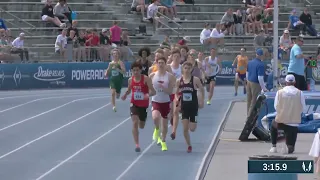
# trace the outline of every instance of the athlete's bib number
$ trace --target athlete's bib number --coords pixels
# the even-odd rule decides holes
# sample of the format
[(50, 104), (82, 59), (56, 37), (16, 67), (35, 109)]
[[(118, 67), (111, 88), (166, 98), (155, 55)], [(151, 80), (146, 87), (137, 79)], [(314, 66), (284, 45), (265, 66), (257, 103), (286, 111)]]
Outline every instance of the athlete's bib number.
[(141, 92), (134, 92), (134, 100), (143, 100), (144, 98), (144, 94)]
[(120, 73), (116, 70), (112, 70), (112, 76), (118, 76), (119, 74)]
[(163, 90), (164, 89), (160, 88), (156, 90), (159, 92), (163, 92)]
[(192, 93), (183, 93), (183, 101), (192, 101)]

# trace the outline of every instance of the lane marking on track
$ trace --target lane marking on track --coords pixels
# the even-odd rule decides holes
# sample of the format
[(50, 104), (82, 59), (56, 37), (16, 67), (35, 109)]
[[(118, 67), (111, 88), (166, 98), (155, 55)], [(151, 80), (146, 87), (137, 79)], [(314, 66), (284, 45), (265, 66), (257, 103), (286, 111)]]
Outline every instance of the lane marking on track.
[(2, 159), (22, 149), (27, 146), (32, 144), (50, 135), (68, 126), (86, 117), (110, 105), (111, 103), (112, 102), (108, 103), (82, 116), (58, 128), (43, 135), (33, 140), (28, 142), (21, 146), (7, 153), (0, 156), (0, 159)]
[[(39, 101), (53, 99), (65, 98), (70, 97), (85, 96), (93, 96), (91, 95), (70, 95), (68, 96), (58, 96), (52, 97), (40, 98), (33, 100), (29, 101), (25, 103), (20, 104), (6, 109), (0, 111), (0, 113), (2, 113), (16, 108), (26, 105)], [(107, 96), (105, 97), (109, 97), (111, 96)]]
[(61, 166), (79, 154), (83, 151), (85, 150), (98, 141), (106, 136), (119, 127), (125, 123), (132, 118), (130, 117), (128, 117), (128, 118), (124, 120), (115, 126), (114, 127), (103, 134), (79, 150), (75, 152), (75, 153), (64, 160), (62, 161), (58, 164), (40, 176), (41, 177), (36, 178), (36, 180), (40, 180), (42, 179)]
[[(58, 95), (56, 96), (61, 95), (84, 95), (88, 94), (87, 95), (91, 93), (85, 93), (87, 94), (83, 93), (62, 93), (60, 94), (39, 94), (25, 95), (13, 96), (5, 97), (1, 97), (0, 100), (8, 99), (23, 98), (33, 97), (42, 96), (53, 96)], [(94, 95), (103, 95), (107, 94), (107, 92), (105, 93), (99, 93)]]

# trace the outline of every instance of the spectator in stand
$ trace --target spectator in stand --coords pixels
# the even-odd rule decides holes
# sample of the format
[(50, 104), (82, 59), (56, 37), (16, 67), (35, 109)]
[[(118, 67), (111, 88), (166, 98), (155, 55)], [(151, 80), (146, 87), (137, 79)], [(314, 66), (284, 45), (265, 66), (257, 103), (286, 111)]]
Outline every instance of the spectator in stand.
[(61, 22), (58, 17), (55, 17), (53, 13), (53, 9), (54, 9), (52, 5), (52, 0), (46, 0), (45, 6), (43, 7), (41, 15), (42, 21), (45, 21), (50, 22), (57, 26), (61, 28), (65, 28), (66, 26), (66, 24)]
[(8, 30), (7, 29), (7, 28), (5, 24), (3, 19), (1, 17), (0, 19), (0, 29)]
[(280, 48), (282, 52), (283, 55), (286, 55), (290, 53), (290, 50), (293, 45), (290, 34), (289, 35), (289, 30), (285, 29), (287, 30), (284, 30), (283, 34), (280, 38), (279, 42)]
[(191, 38), (188, 36), (184, 36), (183, 39), (180, 40), (179, 39), (178, 44), (182, 46), (186, 45), (187, 47), (187, 43), (191, 42)]
[(312, 22), (312, 18), (308, 11), (308, 8), (305, 8), (303, 12), (300, 16), (300, 21), (304, 23), (306, 27), (307, 32), (312, 36), (318, 36), (318, 32), (316, 31), (315, 27)]
[(260, 30), (260, 33), (256, 35), (255, 34), (254, 41), (254, 45), (255, 49), (262, 49), (264, 45), (265, 41), (265, 35), (264, 30)]
[(273, 29), (273, 16), (272, 11), (264, 11), (264, 13), (261, 17), (262, 19), (262, 23), (263, 27), (262, 27), (268, 35), (269, 29)]
[(272, 0), (268, 0), (265, 8), (265, 11), (267, 11), (271, 13), (273, 12), (274, 6), (274, 1)]
[(76, 32), (73, 30), (72, 30), (68, 33), (70, 33), (68, 37), (67, 38), (67, 42), (72, 42), (73, 46), (73, 61), (79, 61), (78, 53), (79, 49), (77, 48), (79, 48), (79, 44), (78, 39), (76, 35)]
[(0, 60), (4, 62), (8, 62), (14, 60), (19, 59), (19, 56), (18, 55), (14, 55), (10, 53), (12, 46), (10, 45), (9, 44), (7, 40), (6, 34), (4, 29), (0, 29)]
[(64, 21), (62, 20), (67, 19), (71, 25), (72, 23), (71, 13), (70, 9), (67, 4), (66, 0), (59, 0), (57, 4), (55, 6), (53, 10), (54, 17), (55, 16), (57, 17), (61, 20), (59, 21)]
[(159, 7), (160, 3), (160, 0), (151, 0), (153, 1), (152, 4), (149, 5), (147, 11), (147, 18), (150, 22), (154, 24), (155, 28), (158, 29), (160, 17), (158, 15), (158, 10), (161, 13), (163, 13), (163, 7), (162, 10), (160, 5)]
[(19, 37), (18, 37), (12, 42), (12, 46), (11, 53), (14, 54), (19, 54), (19, 55), (21, 59), (22, 62), (23, 60), (24, 55), (26, 59), (28, 62), (29, 60), (29, 55), (28, 51), (24, 46), (24, 42), (25, 34), (20, 32)]
[(221, 20), (221, 24), (223, 25), (223, 29), (227, 29), (228, 33), (228, 34), (233, 35), (234, 35), (235, 31), (234, 20), (233, 14), (233, 10), (230, 8), (229, 8), (224, 15)]
[(67, 35), (69, 36), (71, 30), (75, 31), (75, 36), (78, 37), (79, 37), (79, 31), (77, 27), (78, 21), (74, 20), (73, 19), (72, 24), (68, 29)]
[[(254, 8), (252, 14), (252, 18), (254, 18), (254, 19), (255, 28), (259, 34), (260, 30), (263, 28), (262, 24), (263, 26), (262, 22), (262, 18), (263, 10), (262, 12), (261, 8), (257, 7), (259, 8)], [(256, 33), (256, 31), (253, 32)]]
[(129, 60), (130, 57), (128, 56), (133, 56), (133, 52), (132, 51), (129, 47), (129, 46), (131, 43), (128, 31), (127, 30), (123, 30), (125, 31), (122, 31), (121, 38), (121, 45), (122, 47), (120, 48), (121, 54), (121, 58), (124, 60)]
[(55, 42), (55, 53), (59, 54), (61, 59), (59, 60), (64, 61), (66, 60), (66, 53), (67, 37), (67, 29), (64, 29), (60, 32), (62, 33), (58, 35)]
[(79, 45), (78, 52), (77, 58), (78, 56), (78, 62), (80, 61), (84, 61), (84, 62), (88, 61), (86, 59), (86, 47), (85, 45), (86, 41), (85, 36), (85, 32), (81, 31), (79, 33), (78, 41)]
[(171, 18), (175, 21), (177, 21), (181, 19), (177, 18), (177, 12), (176, 3), (175, 5), (174, 0), (161, 0), (161, 4), (168, 10), (168, 14), (169, 18)]
[(146, 20), (145, 13), (146, 7), (147, 7), (144, 0), (133, 0), (131, 7), (131, 11), (136, 12), (141, 12), (142, 18), (141, 16), (141, 21), (145, 21)]
[(121, 38), (122, 30), (118, 25), (118, 23), (119, 22), (115, 21), (114, 20), (113, 25), (110, 29), (110, 36), (111, 42), (119, 46), (121, 43)]
[(243, 19), (242, 13), (240, 9), (239, 8), (235, 14), (233, 14), (234, 21), (235, 31), (236, 35), (243, 35), (244, 33), (244, 27), (242, 23), (244, 18)]
[(201, 44), (206, 45), (210, 45), (214, 43), (214, 39), (210, 37), (211, 32), (210, 27), (211, 27), (209, 23), (205, 23), (204, 28), (200, 34), (200, 40)]
[(251, 9), (249, 9), (245, 12), (247, 13), (246, 15), (245, 30), (246, 35), (250, 35), (252, 31), (253, 34), (255, 31), (255, 20), (256, 18), (253, 13), (253, 9), (249, 8)]
[(227, 31), (222, 32), (221, 27), (221, 26), (218, 22), (215, 27), (214, 29), (213, 27), (212, 33), (211, 31), (210, 37), (213, 38), (212, 45), (213, 43), (213, 47), (209, 47), (211, 48), (209, 49), (216, 48), (214, 47), (220, 45), (222, 47), (217, 51), (225, 51), (226, 49), (224, 47), (224, 41), (225, 33), (226, 35)]
[(289, 20), (288, 24), (287, 29), (299, 30), (300, 32), (300, 36), (301, 36), (305, 35), (306, 31), (306, 25), (302, 22), (300, 21), (298, 16), (297, 15), (296, 9), (293, 9), (290, 16), (289, 15)]
[(104, 28), (100, 34), (100, 55), (101, 61), (108, 61), (110, 56), (111, 48), (111, 42), (108, 36), (108, 29)]
[(88, 60), (95, 61), (99, 59), (99, 48), (100, 38), (98, 34), (97, 29), (93, 29), (89, 34), (87, 34), (86, 46), (88, 47)]

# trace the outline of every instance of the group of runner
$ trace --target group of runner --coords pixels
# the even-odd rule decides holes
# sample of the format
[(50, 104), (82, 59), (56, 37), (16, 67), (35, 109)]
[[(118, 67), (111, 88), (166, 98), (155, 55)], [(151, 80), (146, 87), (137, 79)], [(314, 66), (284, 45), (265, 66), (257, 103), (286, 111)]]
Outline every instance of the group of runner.
[[(131, 69), (132, 75), (128, 80), (128, 89), (120, 99), (126, 100), (127, 96), (131, 94), (130, 111), (133, 123), (133, 127), (132, 131), (135, 144), (135, 152), (141, 152), (139, 140), (139, 128), (143, 129), (145, 125), (147, 117), (147, 110), (151, 102), (152, 119), (154, 120), (154, 126), (153, 139), (160, 146), (162, 151), (167, 151), (166, 137), (168, 132), (168, 126), (169, 118), (172, 128), (171, 139), (175, 140), (179, 119), (179, 113), (181, 116), (183, 128), (183, 133), (187, 146), (187, 153), (192, 152), (192, 144), (191, 146), (189, 131), (194, 132), (197, 126), (198, 109), (203, 108), (204, 104), (204, 87), (205, 85), (208, 93), (207, 105), (210, 105), (215, 86), (216, 76), (222, 69), (221, 59), (216, 55), (216, 49), (212, 48), (208, 57), (204, 58), (202, 53), (192, 49), (186, 54), (180, 52), (186, 50), (186, 47), (173, 47), (170, 51), (159, 49), (155, 52), (155, 58), (154, 63), (147, 59), (151, 53), (149, 48), (141, 48), (138, 53), (140, 58), (131, 64)], [(120, 53), (116, 48), (112, 52), (113, 60), (109, 65), (105, 75), (109, 77), (110, 87), (112, 91), (112, 100), (113, 110), (116, 111), (115, 99), (120, 97), (121, 89), (125, 71), (124, 63), (119, 58)], [(241, 66), (246, 63), (241, 61), (246, 58), (240, 55), (234, 60)], [(236, 80), (244, 80), (242, 71), (238, 71)], [(243, 70), (241, 67), (236, 70)]]

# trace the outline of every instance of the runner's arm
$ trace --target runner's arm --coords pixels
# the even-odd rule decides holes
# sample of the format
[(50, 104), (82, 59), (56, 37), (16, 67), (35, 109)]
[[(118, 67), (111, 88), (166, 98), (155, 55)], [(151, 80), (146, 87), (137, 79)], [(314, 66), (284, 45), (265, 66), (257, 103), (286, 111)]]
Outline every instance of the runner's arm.
[(172, 74), (173, 74), (172, 70), (170, 65), (167, 65), (166, 67), (166, 71)]
[(180, 88), (179, 90), (180, 83), (180, 79), (177, 79), (175, 83), (175, 85), (177, 88), (176, 87), (176, 92), (174, 92), (175, 94), (175, 99), (178, 101), (180, 97), (179, 98), (179, 94)]
[(148, 74), (149, 76), (152, 72), (152, 68), (154, 67), (149, 67)]
[(105, 73), (105, 75), (107, 78), (110, 70), (110, 65), (113, 63), (110, 62), (107, 69)]
[(154, 88), (152, 83), (151, 78), (150, 78), (146, 76), (145, 76), (147, 87), (148, 85), (149, 91), (149, 95), (150, 97), (155, 95), (156, 93), (155, 89)]
[(218, 58), (218, 63), (220, 67), (219, 72), (220, 74), (221, 72), (223, 67), (222, 66), (222, 62), (221, 58)]
[(169, 95), (171, 95), (173, 93), (173, 89), (175, 84), (175, 77), (171, 74), (169, 74), (169, 81), (168, 88), (163, 88), (163, 92)]
[(194, 77), (194, 83), (196, 87), (196, 89), (198, 89), (199, 90), (201, 95), (200, 98), (200, 102), (204, 102), (204, 97), (205, 91), (203, 86), (199, 78), (198, 77)]
[(237, 55), (232, 64), (232, 66), (236, 66), (234, 65), (238, 63), (237, 62), (238, 57)]
[(128, 96), (131, 92), (131, 83), (132, 79), (131, 76), (128, 80), (128, 88), (126, 92), (125, 91), (125, 96)]
[(124, 75), (126, 73), (126, 69), (124, 63), (122, 62), (121, 61), (120, 66), (121, 68), (119, 72)]

